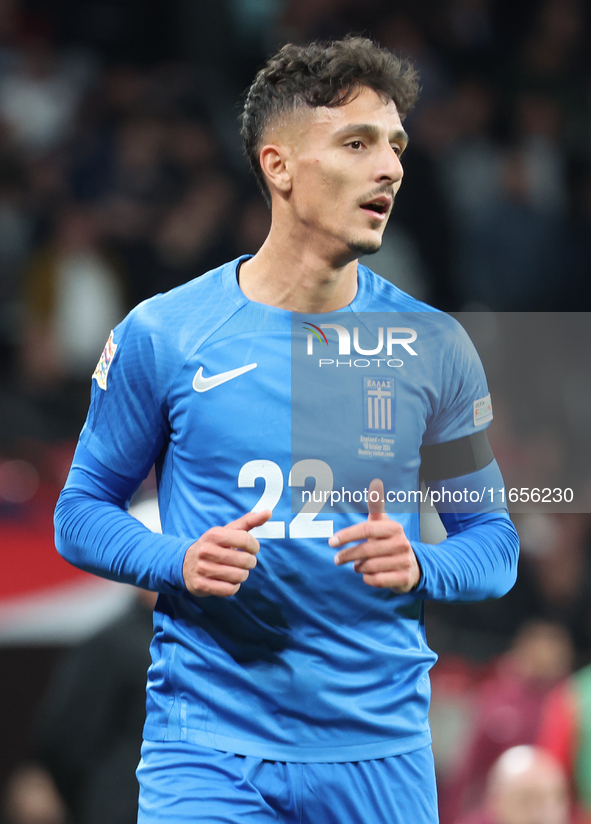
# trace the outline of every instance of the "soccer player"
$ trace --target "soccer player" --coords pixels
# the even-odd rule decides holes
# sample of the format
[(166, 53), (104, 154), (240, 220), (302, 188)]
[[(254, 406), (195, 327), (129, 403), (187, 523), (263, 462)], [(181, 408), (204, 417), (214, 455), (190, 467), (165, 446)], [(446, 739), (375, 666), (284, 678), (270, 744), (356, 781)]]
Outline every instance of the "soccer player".
[[(381, 501), (393, 491), (418, 490), (420, 464), (432, 491), (470, 495), (503, 487), (485, 432), (492, 415), (483, 369), (469, 340), (457, 322), (405, 294), (358, 263), (359, 256), (377, 250), (403, 175), (401, 159), (408, 139), (401, 122), (416, 97), (417, 81), (413, 68), (365, 38), (349, 38), (331, 43), (283, 47), (256, 76), (246, 100), (241, 126), (247, 153), (273, 212), (269, 236), (255, 257), (242, 257), (137, 307), (112, 333), (95, 372), (90, 410), (56, 514), (58, 550), (72, 563), (98, 574), (158, 592), (141, 764), (139, 822), (268, 822), (433, 824), (438, 819), (428, 720), (429, 670), (436, 658), (425, 643), (423, 601), (499, 597), (514, 583), (518, 543), (513, 525), (496, 500), (471, 513), (463, 503), (441, 515), (449, 537), (438, 546), (421, 543), (417, 509), (388, 516)], [(349, 374), (359, 376), (354, 395), (334, 402), (327, 437), (318, 437), (314, 421), (305, 427), (320, 453), (293, 456), (291, 430), (300, 426), (291, 414), (292, 331), (307, 323), (303, 346), (322, 346), (350, 350), (343, 317), (352, 319), (355, 352), (371, 352), (359, 326), (372, 312), (399, 319), (378, 332), (384, 356), (356, 359)], [(376, 477), (364, 490), (365, 510), (292, 507), (289, 491), (313, 481), (322, 493), (340, 478), (338, 467)], [(128, 500), (155, 463), (163, 534), (151, 534), (125, 512)], [(323, 452), (333, 421), (340, 442), (328, 456)]]

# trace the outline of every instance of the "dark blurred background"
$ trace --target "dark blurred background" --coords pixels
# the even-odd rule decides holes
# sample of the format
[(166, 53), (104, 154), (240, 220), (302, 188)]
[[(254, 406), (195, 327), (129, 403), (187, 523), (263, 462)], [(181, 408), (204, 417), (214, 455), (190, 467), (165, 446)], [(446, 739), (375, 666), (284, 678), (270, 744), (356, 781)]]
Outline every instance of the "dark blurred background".
[[(242, 94), (268, 55), (285, 42), (361, 33), (415, 61), (421, 77), (422, 97), (404, 125), (412, 138), (404, 159), (405, 179), (380, 251), (366, 263), (413, 295), (451, 312), (589, 312), (591, 300), (591, 33), (589, 4), (579, 0), (354, 0), (51, 0), (0, 0), (0, 741), (0, 783), (6, 824), (83, 824), (88, 820), (59, 794), (43, 760), (39, 729), (47, 730), (48, 702), (68, 655), (111, 621), (125, 619), (134, 597), (123, 587), (93, 580), (63, 564), (52, 549), (51, 511), (64, 478), (88, 404), (90, 377), (111, 328), (139, 301), (175, 286), (241, 254), (257, 252), (271, 219), (247, 166), (237, 131)], [(581, 480), (587, 496), (564, 514), (520, 514), (516, 519), (523, 545), (519, 584), (502, 601), (459, 607), (428, 605), (428, 638), (442, 657), (434, 671), (433, 721), (444, 824), (451, 824), (480, 803), (488, 767), (507, 746), (536, 742), (546, 696), (572, 672), (591, 662), (591, 518), (591, 480)], [(577, 431), (588, 433), (591, 386), (588, 369), (562, 376), (562, 365), (544, 363), (538, 373), (523, 373), (519, 409), (500, 393), (490, 438), (510, 484), (530, 486), (559, 467), (561, 480), (568, 487), (569, 462), (558, 430), (538, 425), (534, 413), (551, 395)], [(150, 478), (141, 495), (154, 494)], [(582, 450), (577, 465), (590, 466)]]

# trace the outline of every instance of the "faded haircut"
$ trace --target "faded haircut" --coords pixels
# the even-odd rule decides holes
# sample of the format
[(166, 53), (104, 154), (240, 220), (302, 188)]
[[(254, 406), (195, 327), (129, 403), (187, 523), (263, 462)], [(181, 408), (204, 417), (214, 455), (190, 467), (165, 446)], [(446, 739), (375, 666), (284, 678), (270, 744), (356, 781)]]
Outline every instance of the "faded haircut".
[(257, 74), (247, 93), (241, 119), (241, 130), (245, 151), (266, 201), (270, 206), (270, 195), (264, 174), (260, 166), (259, 157), (267, 128), (280, 117), (303, 107), (336, 107), (349, 102), (363, 85), (371, 88), (385, 100), (393, 100), (402, 120), (414, 105), (418, 94), (418, 76), (412, 64), (366, 38), (350, 36), (341, 40), (326, 42), (313, 42), (307, 45), (287, 44), (280, 49)]

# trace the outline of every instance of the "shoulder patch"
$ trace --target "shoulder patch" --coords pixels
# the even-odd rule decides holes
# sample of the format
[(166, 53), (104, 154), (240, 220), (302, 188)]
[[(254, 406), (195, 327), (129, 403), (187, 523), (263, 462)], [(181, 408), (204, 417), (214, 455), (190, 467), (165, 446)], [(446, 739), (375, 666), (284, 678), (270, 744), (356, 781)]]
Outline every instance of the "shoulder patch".
[(473, 422), (475, 427), (481, 426), (491, 421), (493, 417), (491, 398), (489, 393), (484, 397), (474, 401), (473, 408)]
[(106, 391), (107, 387), (107, 379), (108, 373), (117, 349), (118, 345), (114, 343), (114, 333), (112, 330), (107, 341), (98, 363), (92, 376), (97, 382), (100, 388)]

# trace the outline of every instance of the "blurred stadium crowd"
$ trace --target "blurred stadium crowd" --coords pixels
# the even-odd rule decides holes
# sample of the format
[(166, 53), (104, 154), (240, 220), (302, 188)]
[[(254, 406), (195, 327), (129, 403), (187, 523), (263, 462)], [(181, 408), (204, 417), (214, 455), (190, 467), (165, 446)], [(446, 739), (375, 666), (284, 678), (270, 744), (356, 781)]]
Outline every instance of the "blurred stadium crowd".
[[(39, 488), (56, 495), (63, 476), (62, 451), (69, 452), (84, 419), (92, 372), (110, 329), (139, 301), (194, 277), (239, 254), (255, 252), (267, 233), (270, 217), (242, 153), (237, 126), (241, 94), (268, 53), (286, 41), (340, 36), (352, 31), (369, 35), (417, 63), (422, 83), (421, 101), (404, 125), (412, 138), (404, 160), (405, 178), (381, 251), (366, 263), (410, 293), (448, 311), (587, 312), (591, 303), (591, 12), (584, 0), (363, 0), (171, 0), (166, 6), (153, 0), (0, 0), (0, 522), (29, 517)], [(487, 791), (486, 777), (495, 759), (511, 746), (545, 743), (569, 775), (569, 793), (590, 810), (591, 756), (581, 779), (576, 762), (577, 743), (591, 736), (591, 719), (576, 709), (579, 692), (588, 695), (585, 680), (564, 680), (591, 661), (591, 520), (576, 510), (568, 514), (530, 514), (517, 517), (524, 552), (518, 586), (503, 601), (457, 607), (428, 605), (428, 639), (442, 657), (434, 672), (433, 726), (442, 800), (442, 824), (454, 824), (498, 794), (500, 767)], [(557, 430), (533, 426), (531, 414), (549, 393), (566, 400), (578, 445), (578, 457), (591, 503), (587, 423), (591, 389), (587, 372), (564, 375), (561, 365), (520, 376), (524, 393), (521, 424), (500, 390), (498, 431), (491, 436), (503, 469), (517, 485), (530, 471), (554, 472), (566, 486), (574, 457)], [(7, 824), (86, 824), (87, 819), (72, 819), (47, 791), (41, 804), (30, 803), (48, 775), (18, 773), (3, 809)], [(576, 818), (509, 818), (493, 801), (473, 824), (563, 824)], [(519, 751), (512, 775), (528, 774), (524, 751)], [(557, 733), (548, 720), (549, 716), (562, 719)]]

